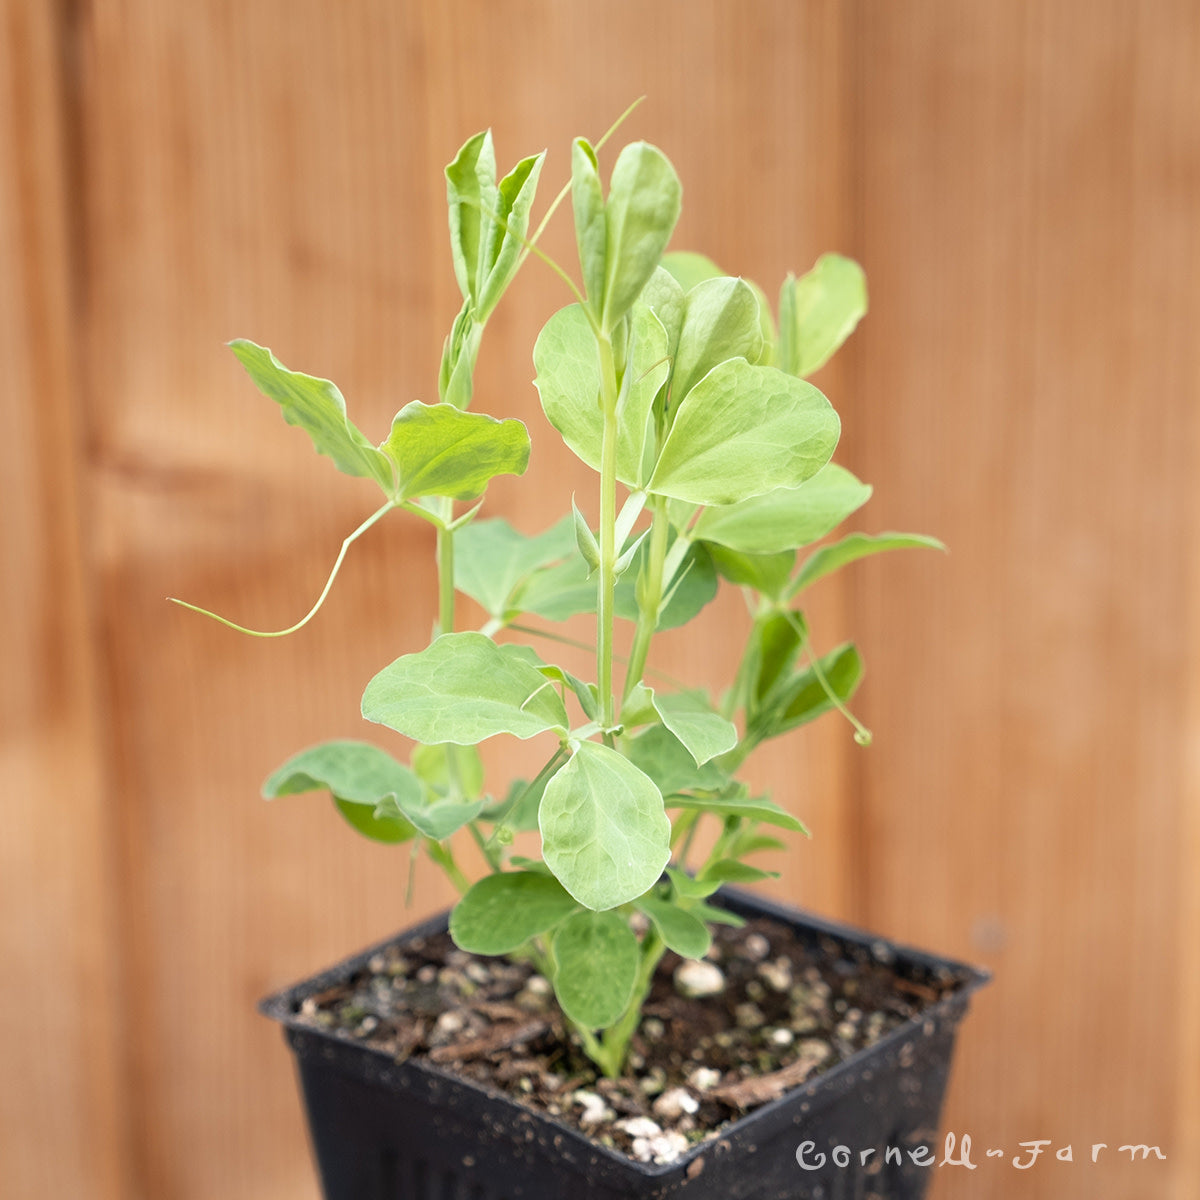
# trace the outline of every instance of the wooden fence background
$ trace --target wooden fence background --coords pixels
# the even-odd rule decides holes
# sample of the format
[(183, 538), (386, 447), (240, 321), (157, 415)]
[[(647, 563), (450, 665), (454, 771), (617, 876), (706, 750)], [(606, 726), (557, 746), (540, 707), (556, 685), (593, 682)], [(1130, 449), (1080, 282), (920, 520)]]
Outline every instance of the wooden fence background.
[[(1200, 1188), (1200, 7), (1192, 0), (426, 0), (0, 0), (0, 362), (3, 372), (0, 753), (5, 793), (0, 848), (0, 1193), (10, 1200), (295, 1200), (316, 1195), (288, 1060), (278, 1034), (253, 1011), (258, 995), (405, 923), (398, 856), (357, 841), (313, 798), (268, 807), (256, 799), (260, 777), (307, 740), (360, 733), (358, 694), (369, 675), (429, 628), (429, 575), (407, 564), (428, 536), (398, 520), (357, 546), (324, 615), (292, 640), (256, 643), (164, 604), (175, 593), (264, 627), (290, 623), (318, 589), (340, 540), (369, 509), (367, 490), (325, 469), (250, 386), (222, 342), (242, 334), (272, 346), (288, 364), (338, 380), (360, 424), (377, 437), (403, 402), (432, 396), (441, 338), (455, 307), (439, 171), (467, 135), (491, 123), (503, 164), (549, 145), (548, 182), (564, 178), (571, 135), (598, 135), (635, 95), (650, 96), (625, 130), (664, 146), (685, 180), (685, 213), (677, 239), (770, 286), (832, 247), (859, 257), (872, 285), (872, 313), (824, 383), (845, 419), (844, 462), (877, 486), (864, 526), (935, 531), (953, 551), (868, 563), (821, 598), (819, 637), (855, 632), (870, 667), (861, 705), (877, 744), (862, 752), (833, 724), (790, 741), (760, 768), (817, 832), (788, 855), (783, 894), (894, 936), (984, 963), (997, 974), (965, 1027), (945, 1123), (974, 1137), (978, 1170), (938, 1170), (937, 1198), (1192, 1199)], [(528, 480), (494, 487), (489, 508), (531, 531), (583, 478), (552, 448), (530, 382), (530, 337), (564, 294), (546, 271), (530, 266), (484, 340), (485, 407), (528, 420), (536, 448)], [(701, 682), (728, 665), (735, 602), (711, 613), (703, 659), (670, 641), (661, 665)], [(1036, 1138), (1076, 1155), (1022, 1172), (981, 1152)], [(1095, 1142), (1160, 1144), (1166, 1163), (1088, 1162)], [(416, 909), (440, 907), (447, 893), (422, 875)], [(547, 244), (570, 254), (566, 220)]]

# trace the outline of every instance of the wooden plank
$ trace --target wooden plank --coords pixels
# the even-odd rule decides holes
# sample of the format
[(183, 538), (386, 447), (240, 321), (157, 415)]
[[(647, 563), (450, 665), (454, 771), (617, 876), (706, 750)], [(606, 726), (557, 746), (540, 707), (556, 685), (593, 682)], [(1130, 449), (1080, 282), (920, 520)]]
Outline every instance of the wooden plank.
[(89, 631), (89, 600), (79, 513), (83, 498), (73, 359), (61, 33), (52, 7), (7, 0), (0, 7), (0, 280), (0, 355), (5, 377), (0, 465), (8, 496), (0, 529), (0, 662), (0, 771), (5, 782), (5, 830), (0, 842), (0, 962), (0, 1194), (18, 1200), (55, 1196), (123, 1197), (124, 1124), (116, 1001), (121, 946), (112, 917), (111, 829), (106, 803)]
[[(141, 1195), (176, 1199), (315, 1195), (286, 1053), (253, 1012), (255, 996), (402, 923), (403, 857), (349, 837), (327, 805), (303, 798), (268, 807), (256, 802), (257, 780), (306, 740), (365, 733), (356, 715), (362, 683), (382, 664), (425, 637), (433, 614), (430, 567), (400, 567), (401, 555), (431, 548), (426, 530), (394, 522), (356, 548), (326, 613), (290, 642), (251, 643), (162, 603), (173, 592), (260, 627), (290, 624), (319, 589), (340, 540), (372, 507), (368, 488), (336, 477), (253, 391), (219, 344), (238, 334), (270, 344), (289, 365), (337, 379), (359, 424), (378, 438), (401, 403), (431, 396), (441, 339), (456, 306), (447, 253), (440, 169), (465, 137), (491, 122), (503, 162), (544, 144), (553, 148), (546, 193), (565, 177), (569, 137), (598, 133), (644, 89), (655, 94), (627, 131), (663, 144), (690, 188), (682, 235), (748, 275), (804, 268), (843, 231), (836, 129), (841, 98), (838, 5), (773, 2), (742, 16), (723, 4), (524, 4), (517, 22), (508, 6), (471, 3), (334, 5), (267, 0), (235, 9), (213, 0), (186, 6), (127, 0), (88, 8), (86, 117), (88, 430), (103, 608), (103, 639), (127, 893), (135, 1156), (132, 1172)], [(564, 451), (552, 449), (529, 380), (529, 347), (545, 315), (568, 298), (548, 272), (528, 269), (485, 340), (478, 407), (526, 418), (535, 432), (529, 481), (495, 486), (490, 510), (531, 531), (590, 484)], [(833, 833), (803, 859), (807, 895), (836, 908), (842, 884), (835, 803), (840, 766), (797, 763), (791, 750), (773, 765), (787, 786), (815, 779), (804, 815)], [(668, 646), (660, 664), (702, 681), (731, 657), (727, 626), (717, 622), (707, 661)], [(417, 913), (445, 904), (446, 890), (425, 870), (418, 876)], [(564, 260), (571, 250), (568, 220), (545, 243)], [(789, 153), (768, 153), (781, 129), (762, 118), (774, 105)], [(512, 747), (487, 748), (492, 767), (513, 762)]]
[[(948, 1122), (991, 1146), (1049, 1137), (1058, 1145), (1157, 1143), (1177, 1158), (1165, 1165), (1034, 1170), (1020, 1181), (1022, 1195), (1064, 1198), (1164, 1193), (1195, 1194), (1195, 1039), (1185, 1060), (1177, 1050), (1185, 1021), (1178, 955), (1193, 979), (1200, 946), (1182, 914), (1183, 882), (1195, 869), (1179, 856), (1189, 800), (1186, 765), (1196, 730), (1181, 640), (1195, 628), (1197, 346), (1200, 292), (1194, 254), (1199, 173), (1196, 6), (1066, 2), (965, 5), (932, 1), (901, 6), (856, 4), (859, 247), (875, 296), (857, 383), (868, 411), (854, 464), (891, 498), (897, 523), (943, 536), (951, 559), (867, 565), (854, 599), (869, 661), (887, 682), (866, 700), (880, 735), (861, 776), (870, 923), (888, 932), (985, 961), (998, 975), (970, 1022)], [(1011, 1196), (1013, 1170), (981, 1167), (969, 1183), (973, 1197)], [(943, 1173), (935, 1194), (957, 1195), (963, 1182)]]

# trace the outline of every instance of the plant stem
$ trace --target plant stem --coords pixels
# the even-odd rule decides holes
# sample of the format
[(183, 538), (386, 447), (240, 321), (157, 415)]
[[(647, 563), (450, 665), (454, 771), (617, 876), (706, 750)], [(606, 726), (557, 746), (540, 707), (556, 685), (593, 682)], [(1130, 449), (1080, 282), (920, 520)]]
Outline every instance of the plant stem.
[(462, 896), (472, 887), (470, 881), (458, 866), (449, 845), (427, 840), (426, 844), (429, 857), (442, 868), (452, 884)]
[(625, 680), (624, 695), (626, 700), (644, 675), (649, 646), (657, 626), (663, 588), (663, 568), (666, 555), (669, 529), (665, 497), (655, 496), (654, 508), (646, 566), (645, 582), (639, 600), (638, 620)]
[(616, 549), (615, 544), (616, 498), (617, 403), (618, 391), (612, 345), (608, 335), (597, 334), (601, 373), (601, 406), (603, 417), (600, 481), (600, 563), (597, 611), (597, 669), (601, 708), (601, 724), (607, 729), (615, 725), (615, 709), (612, 682)]
[(442, 523), (437, 529), (437, 551), (439, 598), (438, 633), (443, 634), (453, 632), (455, 611), (454, 560), (454, 533), (447, 528), (453, 520), (453, 500), (447, 497), (442, 499), (441, 506)]
[[(439, 599), (438, 626), (437, 633), (441, 635), (452, 633), (454, 629), (455, 611), (454, 554), (454, 532), (448, 527), (452, 524), (454, 503), (451, 497), (442, 497), (440, 504), (441, 523), (437, 527), (437, 556)], [(461, 771), (457, 745), (446, 743), (446, 759), (450, 796), (456, 799), (464, 797)]]

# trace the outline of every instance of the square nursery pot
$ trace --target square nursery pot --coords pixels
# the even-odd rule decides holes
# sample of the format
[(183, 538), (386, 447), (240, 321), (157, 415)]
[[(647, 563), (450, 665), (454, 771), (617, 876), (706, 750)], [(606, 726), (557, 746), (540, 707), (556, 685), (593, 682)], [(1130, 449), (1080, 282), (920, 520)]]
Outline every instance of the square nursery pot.
[[(729, 1125), (669, 1165), (643, 1164), (587, 1139), (574, 1129), (416, 1056), (402, 1062), (340, 1034), (324, 1032), (298, 1020), (300, 1003), (354, 977), (379, 951), (446, 930), (446, 913), (262, 1001), (261, 1011), (282, 1023), (295, 1056), (326, 1200), (656, 1200), (668, 1197), (696, 1200), (920, 1200), (928, 1186), (955, 1034), (972, 994), (989, 976), (976, 968), (881, 941), (870, 934), (741, 892), (725, 891), (718, 897), (725, 908), (746, 918), (766, 916), (790, 926), (802, 943), (841, 955), (845, 963), (873, 954), (912, 980), (955, 980), (956, 988), (875, 1044)], [(876, 1148), (864, 1166), (859, 1151)]]

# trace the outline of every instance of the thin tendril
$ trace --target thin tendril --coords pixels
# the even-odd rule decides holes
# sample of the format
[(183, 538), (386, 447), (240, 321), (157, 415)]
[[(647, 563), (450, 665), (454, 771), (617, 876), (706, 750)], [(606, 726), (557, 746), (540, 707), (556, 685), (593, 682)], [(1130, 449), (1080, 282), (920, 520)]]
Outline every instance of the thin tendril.
[(299, 622), (285, 629), (277, 631), (261, 631), (248, 628), (201, 607), (173, 597), (167, 597), (170, 601), (184, 608), (208, 617), (234, 630), (253, 637), (272, 638), (290, 635), (303, 627), (313, 618), (323, 605), (330, 591), (350, 545), (393, 508), (399, 506), (396, 501), (389, 500), (344, 540), (331, 572), (321, 593), (313, 607)]
[(852, 726), (855, 730), (855, 741), (861, 746), (869, 746), (874, 738), (871, 731), (857, 719), (831, 687), (817, 657), (812, 652), (809, 639), (803, 628), (796, 619), (796, 615), (792, 609), (783, 609), (785, 617), (799, 636), (806, 657), (815, 676), (830, 702)]

